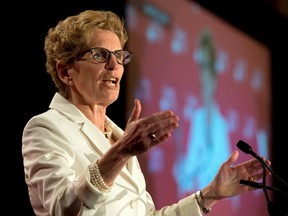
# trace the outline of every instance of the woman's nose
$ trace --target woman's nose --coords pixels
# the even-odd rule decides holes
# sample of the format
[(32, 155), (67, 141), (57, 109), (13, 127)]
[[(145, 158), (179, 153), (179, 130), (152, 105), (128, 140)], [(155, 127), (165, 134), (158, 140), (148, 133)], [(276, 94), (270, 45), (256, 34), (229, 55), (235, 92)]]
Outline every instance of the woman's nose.
[(109, 59), (105, 66), (106, 69), (111, 69), (109, 70), (113, 69), (116, 69), (119, 65), (119, 63), (118, 63), (115, 55), (113, 54), (111, 54)]

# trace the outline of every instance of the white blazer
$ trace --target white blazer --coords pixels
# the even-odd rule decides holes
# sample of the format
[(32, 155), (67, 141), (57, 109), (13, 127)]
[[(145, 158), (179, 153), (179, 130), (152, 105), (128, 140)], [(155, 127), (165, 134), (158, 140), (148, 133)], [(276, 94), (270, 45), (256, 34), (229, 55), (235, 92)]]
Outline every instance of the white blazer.
[[(89, 120), (80, 111), (80, 110), (59, 94), (57, 92), (53, 98), (49, 107), (49, 110), (30, 119), (23, 130), (22, 145), (22, 151), (26, 184), (27, 184), (31, 204), (37, 216), (130, 216), (146, 216), (151, 215), (188, 216), (200, 216), (201, 212), (197, 204), (194, 194), (193, 194), (173, 205), (164, 207), (156, 211), (152, 198), (146, 190), (146, 185), (145, 180), (136, 156), (131, 159), (115, 180), (113, 188), (111, 192), (106, 194), (98, 190), (90, 182), (90, 177), (88, 166), (103, 155), (109, 149), (110, 144), (101, 131)], [(107, 117), (106, 118), (112, 130), (117, 139), (123, 134), (123, 130)]]

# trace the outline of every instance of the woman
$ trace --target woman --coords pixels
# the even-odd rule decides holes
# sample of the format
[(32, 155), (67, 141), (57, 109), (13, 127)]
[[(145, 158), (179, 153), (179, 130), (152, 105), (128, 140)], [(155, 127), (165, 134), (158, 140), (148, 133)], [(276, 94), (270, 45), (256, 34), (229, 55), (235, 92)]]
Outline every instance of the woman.
[(139, 99), (135, 99), (135, 104), (124, 131), (106, 116), (106, 108), (118, 98), (124, 67), (132, 58), (132, 53), (123, 50), (128, 38), (123, 21), (115, 13), (108, 11), (97, 11), (87, 10), (78, 15), (69, 17), (58, 23), (56, 27), (50, 29), (45, 39), (46, 67), (58, 90), (51, 101), (48, 111), (32, 117), (24, 128), (22, 150), (25, 175), (25, 180), (28, 187), (31, 204), (36, 215), (54, 215), (59, 216), (66, 215), (70, 216), (77, 215), (136, 215), (198, 215), (209, 212), (211, 207), (219, 200), (240, 194), (253, 189), (239, 185), (239, 179), (248, 179), (251, 175), (256, 180), (261, 178), (262, 167), (257, 160), (251, 160), (233, 167), (230, 166), (237, 160), (239, 154), (236, 150), (220, 168), (218, 173), (212, 182), (200, 191), (185, 198), (173, 205), (156, 210), (152, 198), (146, 190), (146, 183), (137, 159), (137, 155), (147, 152), (150, 148), (167, 140), (178, 126), (178, 117), (170, 110), (160, 112), (144, 118), (140, 118), (141, 106)]

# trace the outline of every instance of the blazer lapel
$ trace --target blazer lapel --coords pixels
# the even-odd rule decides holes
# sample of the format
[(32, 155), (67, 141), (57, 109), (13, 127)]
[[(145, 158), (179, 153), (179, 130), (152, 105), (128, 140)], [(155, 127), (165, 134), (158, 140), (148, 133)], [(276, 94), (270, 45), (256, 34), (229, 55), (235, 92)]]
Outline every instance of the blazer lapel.
[[(91, 143), (91, 147), (101, 156), (106, 152), (107, 152), (111, 145), (107, 139), (101, 131), (94, 125), (89, 121), (85, 121), (82, 126), (81, 129), (84, 135), (89, 139)], [(137, 181), (138, 164), (137, 159), (136, 162), (133, 156), (129, 161), (128, 160), (127, 166), (124, 167), (121, 172), (120, 175), (127, 180), (135, 187), (136, 189), (138, 184), (134, 181)], [(111, 127), (113, 135), (114, 134), (116, 134), (116, 138), (119, 139), (119, 135), (121, 134), (122, 135), (121, 129), (117, 127), (117, 130), (115, 126), (113, 128)], [(97, 141), (97, 143), (94, 142)]]
[[(79, 109), (66, 99), (58, 93), (55, 94), (49, 106), (52, 110), (53, 109), (57, 110), (67, 117), (71, 121), (79, 125), (81, 131), (82, 131), (83, 135), (87, 137), (90, 141), (91, 146), (100, 157), (106, 152), (107, 152), (111, 145), (102, 132), (89, 120), (85, 117), (83, 113), (81, 113)], [(140, 181), (139, 180), (137, 174), (139, 171), (139, 165), (136, 157), (132, 157), (128, 162), (127, 167), (124, 167), (120, 175), (133, 185), (136, 190), (140, 190), (139, 189), (136, 182)], [(123, 130), (120, 128), (111, 120), (106, 116), (106, 119), (109, 125), (112, 130), (114, 136), (118, 139), (122, 136)]]
[[(85, 121), (82, 126), (81, 129), (81, 130), (86, 137), (90, 140), (91, 146), (101, 157), (110, 147), (111, 146), (109, 142), (101, 131), (94, 125), (89, 121)], [(98, 143), (95, 143), (96, 142)]]

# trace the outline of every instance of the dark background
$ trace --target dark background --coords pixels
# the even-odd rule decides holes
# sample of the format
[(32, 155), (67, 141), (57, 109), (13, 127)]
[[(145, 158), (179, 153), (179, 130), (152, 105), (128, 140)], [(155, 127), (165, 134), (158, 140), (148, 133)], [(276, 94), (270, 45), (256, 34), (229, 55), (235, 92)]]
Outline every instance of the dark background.
[[(120, 16), (125, 17), (124, 9), (125, 5), (125, 0), (108, 0), (104, 1), (92, 0), (62, 0), (56, 1), (18, 2), (12, 1), (7, 3), (2, 9), (2, 26), (1, 30), (2, 46), (2, 102), (4, 122), (9, 124), (1, 126), (5, 128), (2, 141), (5, 148), (3, 152), (2, 187), (5, 192), (3, 209), (29, 216), (34, 215), (31, 208), (24, 180), (21, 152), (21, 138), (23, 128), (30, 117), (46, 110), (55, 91), (54, 85), (45, 71), (44, 38), (49, 28), (55, 26), (58, 21), (86, 9), (95, 9), (112, 10)], [(287, 99), (288, 47), (288, 17), (276, 10), (268, 0), (219, 0), (215, 1), (207, 0), (195, 0), (200, 4), (221, 18), (258, 40), (269, 48), (272, 54), (272, 130), (272, 142), (273, 150), (272, 169), (287, 182), (288, 181), (287, 162), (285, 149), (288, 144), (286, 140), (288, 116)], [(121, 85), (122, 91), (119, 100), (108, 109), (108, 115), (123, 128), (125, 124), (125, 79)], [(274, 193), (274, 204), (283, 212), (287, 212), (285, 204), (288, 205), (288, 197), (280, 193)], [(288, 191), (281, 182), (274, 180), (273, 186)]]

